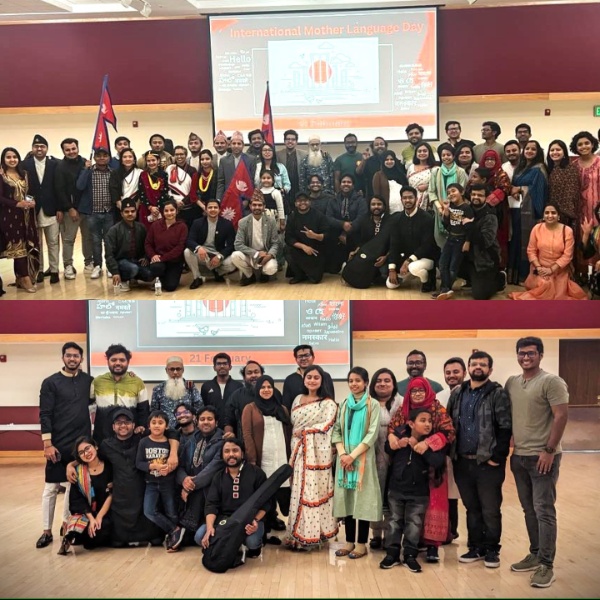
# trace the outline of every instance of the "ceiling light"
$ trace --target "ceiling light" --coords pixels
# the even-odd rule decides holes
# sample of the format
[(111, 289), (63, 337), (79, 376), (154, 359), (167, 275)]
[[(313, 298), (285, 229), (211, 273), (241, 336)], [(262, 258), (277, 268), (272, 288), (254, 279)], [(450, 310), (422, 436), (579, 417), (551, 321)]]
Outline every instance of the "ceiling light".
[(152, 10), (151, 5), (144, 1), (144, 5), (140, 12), (141, 15), (147, 18), (150, 17)]
[(468, 3), (471, 5), (475, 4), (478, 1), (476, 0), (468, 0)]

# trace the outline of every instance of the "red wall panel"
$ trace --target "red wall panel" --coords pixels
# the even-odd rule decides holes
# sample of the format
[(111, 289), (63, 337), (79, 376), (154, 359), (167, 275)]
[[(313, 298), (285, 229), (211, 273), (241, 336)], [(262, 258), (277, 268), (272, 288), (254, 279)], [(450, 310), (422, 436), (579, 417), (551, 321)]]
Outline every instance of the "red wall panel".
[[(102, 77), (107, 72), (110, 76), (110, 87), (114, 104), (206, 103), (211, 101), (208, 24), (205, 19), (15, 25), (0, 25), (0, 56), (15, 57), (9, 80), (0, 87), (0, 107), (93, 105), (98, 102)], [(596, 65), (600, 63), (600, 46), (597, 42), (600, 29), (600, 10), (596, 4), (570, 5), (444, 10), (439, 11), (439, 89), (442, 96), (550, 92), (575, 92), (598, 91), (599, 85)]]

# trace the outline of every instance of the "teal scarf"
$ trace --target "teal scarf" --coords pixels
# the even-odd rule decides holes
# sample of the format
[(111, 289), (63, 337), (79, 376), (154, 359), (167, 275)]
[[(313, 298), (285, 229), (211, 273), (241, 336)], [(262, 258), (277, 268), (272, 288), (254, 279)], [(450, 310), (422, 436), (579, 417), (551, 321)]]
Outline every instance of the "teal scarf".
[[(363, 441), (369, 424), (367, 418), (370, 420), (370, 398), (367, 390), (358, 402), (351, 393), (342, 408), (341, 421), (345, 451), (349, 454)], [(340, 466), (338, 476), (338, 483), (341, 487), (354, 490), (359, 489), (364, 472), (365, 452), (355, 461), (354, 470), (350, 471), (346, 471)]]
[(442, 175), (442, 185), (441, 196), (443, 199), (447, 199), (447, 187), (452, 183), (457, 183), (457, 166), (454, 161), (449, 169), (446, 165), (442, 164), (440, 168)]

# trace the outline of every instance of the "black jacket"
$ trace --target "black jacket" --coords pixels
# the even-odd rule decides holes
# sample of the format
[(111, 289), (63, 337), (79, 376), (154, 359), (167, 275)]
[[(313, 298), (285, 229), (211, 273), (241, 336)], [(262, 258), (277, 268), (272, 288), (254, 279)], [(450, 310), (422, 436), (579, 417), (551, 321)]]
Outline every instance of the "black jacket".
[(410, 218), (404, 211), (394, 214), (392, 227), (389, 262), (397, 265), (398, 271), (404, 261), (412, 255), (416, 255), (417, 259), (426, 258), (436, 261), (439, 259), (440, 251), (434, 239), (434, 221), (432, 215), (418, 208), (416, 213)]
[(495, 270), (499, 270), (500, 260), (500, 247), (497, 240), (498, 222), (495, 209), (486, 204), (480, 209), (474, 209), (474, 219), (473, 228), (471, 234), (471, 244), (468, 259), (477, 272)]
[[(218, 217), (217, 226), (215, 234), (215, 249), (226, 258), (231, 255), (234, 249), (235, 235), (234, 227), (230, 221), (222, 217)], [(188, 234), (186, 246), (190, 251), (194, 252), (197, 247), (205, 243), (208, 232), (208, 220), (205, 216), (193, 221), (192, 226)]]
[(38, 177), (35, 164), (35, 158), (32, 155), (23, 161), (23, 167), (26, 171), (28, 176), (28, 194), (34, 197), (36, 202), (36, 214), (43, 208), (44, 212), (47, 216), (55, 216), (57, 211), (62, 209), (57, 198), (55, 177), (57, 166), (59, 161), (51, 157), (47, 157), (45, 167), (43, 180), (40, 184)]
[[(484, 463), (491, 459), (495, 462), (502, 464), (506, 459), (509, 453), (510, 441), (512, 434), (512, 416), (510, 398), (502, 386), (496, 382), (489, 381), (483, 386), (481, 399), (478, 409), (479, 438), (477, 450), (477, 460), (479, 464)], [(463, 394), (470, 388), (470, 381), (466, 381), (451, 393), (446, 410), (448, 414), (452, 419), (456, 430), (456, 438), (450, 449), (450, 457), (456, 459), (458, 439), (460, 432), (460, 410)]]
[(181, 485), (186, 476), (192, 476), (194, 480), (195, 490), (206, 488), (209, 486), (216, 472), (225, 467), (225, 463), (222, 459), (222, 447), (224, 443), (222, 430), (217, 428), (209, 438), (203, 453), (201, 465), (195, 466), (193, 462), (194, 454), (198, 444), (203, 441), (203, 435), (197, 428), (193, 434), (187, 437), (181, 436), (178, 454), (179, 464), (176, 474), (176, 482)]
[(130, 242), (131, 228), (123, 221), (121, 221), (110, 228), (106, 234), (105, 242), (106, 256), (106, 265), (108, 270), (112, 273), (118, 273), (118, 261), (124, 259), (130, 259), (134, 262), (145, 257), (145, 247), (146, 229), (142, 224), (136, 221), (133, 223), (135, 239), (135, 256), (130, 256)]
[(77, 207), (81, 192), (76, 188), (76, 184), (79, 174), (85, 167), (85, 160), (82, 156), (78, 156), (75, 160), (65, 158), (57, 163), (55, 177), (55, 185), (59, 210), (66, 212), (70, 209)]
[(217, 425), (223, 430), (225, 426), (226, 406), (228, 400), (235, 391), (243, 387), (243, 382), (235, 380), (230, 377), (225, 386), (224, 395), (221, 394), (221, 389), (216, 376), (213, 379), (205, 382), (201, 388), (201, 396), (205, 406), (209, 405), (214, 406), (217, 410)]

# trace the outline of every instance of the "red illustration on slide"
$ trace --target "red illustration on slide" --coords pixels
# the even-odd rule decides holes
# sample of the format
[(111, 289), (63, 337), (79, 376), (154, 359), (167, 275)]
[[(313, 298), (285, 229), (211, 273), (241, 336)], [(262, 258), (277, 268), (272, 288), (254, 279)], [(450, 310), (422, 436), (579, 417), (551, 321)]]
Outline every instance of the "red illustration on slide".
[(333, 72), (331, 67), (326, 61), (322, 60), (317, 60), (310, 66), (309, 71), (309, 75), (314, 82), (318, 84), (323, 84), (327, 82), (331, 77)]
[(215, 313), (219, 313), (223, 312), (230, 302), (226, 300), (222, 301), (211, 301), (205, 300), (201, 302), (207, 307), (207, 309), (211, 312)]

